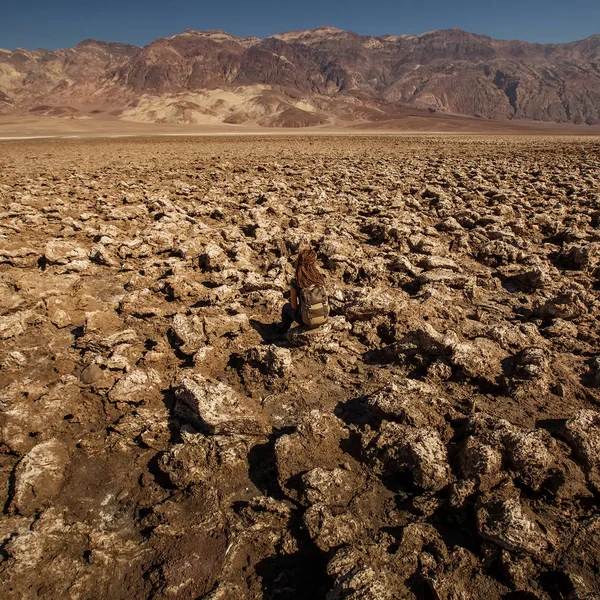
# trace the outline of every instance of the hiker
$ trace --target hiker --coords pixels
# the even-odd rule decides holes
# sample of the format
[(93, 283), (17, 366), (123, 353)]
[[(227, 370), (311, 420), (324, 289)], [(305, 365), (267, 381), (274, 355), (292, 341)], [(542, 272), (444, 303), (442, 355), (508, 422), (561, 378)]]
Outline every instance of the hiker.
[(324, 286), (325, 278), (317, 265), (317, 255), (313, 249), (308, 248), (301, 251), (295, 263), (295, 278), (290, 281), (290, 302), (285, 304), (282, 310), (282, 320), (280, 328), (286, 334), (293, 322), (297, 323), (309, 329), (315, 328), (325, 323), (329, 314), (329, 309), (326, 291)]

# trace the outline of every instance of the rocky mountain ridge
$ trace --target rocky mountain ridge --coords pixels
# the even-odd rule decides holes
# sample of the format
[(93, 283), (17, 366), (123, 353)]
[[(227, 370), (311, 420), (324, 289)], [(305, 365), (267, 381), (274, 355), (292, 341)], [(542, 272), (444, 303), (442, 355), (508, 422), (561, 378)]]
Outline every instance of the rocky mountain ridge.
[(239, 38), (220, 30), (208, 31), (187, 30), (180, 34), (158, 39), (142, 48), (122, 44), (87, 40), (68, 50), (0, 50), (0, 112), (34, 111), (55, 116), (87, 117), (107, 114), (125, 119), (158, 122), (258, 124), (267, 126), (338, 124), (384, 121), (402, 116), (402, 111), (442, 112), (496, 120), (534, 120), (552, 122), (597, 124), (600, 120), (600, 34), (568, 44), (536, 44), (516, 40), (502, 41), (456, 29), (427, 32), (419, 35), (364, 36), (331, 27), (320, 27), (306, 31), (291, 31), (261, 39), (253, 37)]

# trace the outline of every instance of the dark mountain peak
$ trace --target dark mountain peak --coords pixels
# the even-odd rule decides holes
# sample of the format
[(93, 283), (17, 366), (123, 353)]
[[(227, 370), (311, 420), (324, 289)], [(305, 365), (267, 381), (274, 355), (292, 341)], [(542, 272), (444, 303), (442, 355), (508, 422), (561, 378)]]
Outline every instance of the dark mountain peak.
[(450, 29), (431, 30), (415, 36), (418, 38), (433, 38), (431, 37), (453, 40), (469, 40), (492, 41), (491, 37), (481, 34), (474, 33), (458, 28), (448, 28)]
[(209, 30), (198, 30), (190, 28), (185, 30), (180, 34), (176, 34), (170, 37), (175, 37), (181, 35), (193, 35), (201, 37), (219, 37), (221, 36), (229, 38), (238, 39), (233, 35), (228, 33), (227, 31), (219, 29)]
[(89, 46), (107, 45), (107, 42), (102, 41), (91, 38), (87, 38), (82, 41), (75, 46), (75, 48)]
[(140, 50), (140, 47), (119, 42), (108, 42), (100, 40), (90, 39), (84, 40), (75, 46), (72, 50), (98, 50), (109, 53), (114, 52), (122, 54), (125, 53), (134, 53)]
[(162, 38), (160, 39), (174, 40), (184, 38), (200, 39), (210, 40), (214, 42), (236, 42), (244, 45), (248, 40), (256, 41), (260, 41), (260, 38), (252, 37), (241, 38), (233, 35), (224, 30), (219, 29), (211, 30), (204, 30), (186, 29), (184, 32), (170, 36), (167, 38)]
[(322, 25), (308, 30), (294, 30), (273, 35), (270, 38), (280, 39), (289, 43), (302, 43), (309, 44), (328, 39), (356, 35), (351, 32), (347, 31), (332, 26)]
[(314, 33), (317, 32), (343, 33), (347, 33), (346, 31), (336, 27), (328, 25), (322, 25), (311, 29), (307, 31), (310, 31)]

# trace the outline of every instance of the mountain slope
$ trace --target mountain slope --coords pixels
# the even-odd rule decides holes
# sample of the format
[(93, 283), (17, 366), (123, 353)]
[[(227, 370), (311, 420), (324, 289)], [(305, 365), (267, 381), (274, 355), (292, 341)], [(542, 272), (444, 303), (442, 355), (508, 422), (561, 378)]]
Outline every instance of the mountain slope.
[[(435, 31), (415, 36), (363, 36), (331, 27), (320, 27), (312, 30), (287, 32), (266, 38), (237, 38), (223, 31), (200, 32), (192, 30), (153, 42), (143, 48), (88, 40), (69, 50), (0, 51), (0, 111), (30, 110), (40, 105), (71, 107), (88, 112), (92, 105), (113, 109), (125, 119), (201, 122), (205, 115), (223, 122), (284, 125), (288, 114), (295, 125), (389, 119), (406, 107), (501, 120), (518, 119), (595, 124), (600, 122), (600, 35), (568, 44), (535, 44), (519, 41), (501, 41), (455, 29)], [(166, 107), (165, 111), (154, 110), (153, 105)]]

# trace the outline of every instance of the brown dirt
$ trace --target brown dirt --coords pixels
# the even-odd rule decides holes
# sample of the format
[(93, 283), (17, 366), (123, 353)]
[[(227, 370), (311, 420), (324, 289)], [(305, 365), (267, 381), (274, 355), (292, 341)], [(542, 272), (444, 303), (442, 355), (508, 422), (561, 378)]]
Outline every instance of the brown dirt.
[[(600, 595), (600, 321), (600, 143), (597, 138), (414, 136), (277, 137), (0, 142), (0, 366), (2, 499), (0, 588), (3, 598), (141, 599), (354, 598), (592, 599)], [(293, 255), (307, 242), (315, 247), (327, 274), (332, 316), (323, 328), (282, 338), (273, 326), (285, 301)]]
[(77, 138), (92, 138), (138, 136), (277, 135), (321, 135), (394, 134), (427, 133), (518, 135), (574, 135), (583, 136), (600, 135), (600, 126), (547, 123), (531, 121), (496, 121), (441, 113), (433, 114), (415, 109), (398, 109), (399, 117), (377, 122), (368, 119), (352, 125), (316, 125), (314, 119), (302, 123), (278, 122), (276, 127), (271, 126), (268, 118), (262, 127), (244, 124), (244, 120), (237, 119), (235, 115), (225, 123), (202, 124), (147, 123), (122, 120), (118, 118), (123, 111), (116, 111), (116, 116), (104, 110), (100, 111), (79, 106), (80, 113), (86, 118), (62, 118), (33, 115), (0, 115), (0, 140), (38, 137)]

